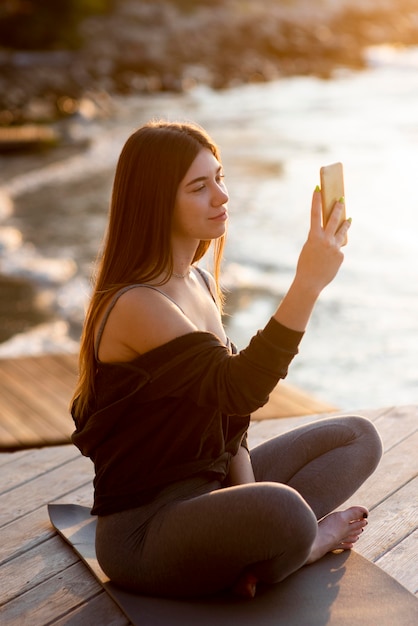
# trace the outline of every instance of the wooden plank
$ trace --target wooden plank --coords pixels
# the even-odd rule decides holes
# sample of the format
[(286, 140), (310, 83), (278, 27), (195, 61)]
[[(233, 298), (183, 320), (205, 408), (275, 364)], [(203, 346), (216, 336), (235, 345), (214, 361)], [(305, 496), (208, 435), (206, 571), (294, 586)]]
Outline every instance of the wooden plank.
[(42, 449), (34, 449), (28, 450), (24, 456), (17, 456), (11, 461), (7, 471), (0, 472), (0, 494), (11, 490), (19, 485), (23, 484), (37, 476), (46, 473), (54, 468), (80, 456), (80, 452), (72, 445), (62, 447), (53, 447), (47, 457), (42, 453)]
[(14, 462), (17, 458), (21, 458), (31, 452), (32, 451), (24, 449), (26, 450), (21, 450), (15, 451), (11, 453), (3, 453), (5, 454), (0, 453), (0, 467), (4, 465), (7, 465)]
[(382, 557), (375, 562), (383, 569), (401, 583), (405, 587), (414, 594), (418, 595), (418, 530), (416, 530), (412, 533), (400, 543), (395, 546)]
[(62, 540), (58, 536), (54, 535), (49, 540), (26, 551), (18, 557), (11, 560), (3, 565), (1, 569), (2, 575), (2, 584), (0, 588), (0, 604), (6, 603), (23, 594), (33, 589), (50, 577), (61, 572), (79, 561), (78, 557), (70, 547), (62, 544)]
[(383, 568), (411, 591), (418, 595), (417, 537), (418, 527), (418, 458), (416, 453), (418, 442), (418, 434), (415, 423), (418, 413), (417, 407), (404, 407), (400, 409), (395, 409), (376, 422), (380, 426), (383, 439), (387, 441), (387, 449), (379, 466), (376, 471), (347, 503), (349, 505), (358, 502), (366, 504), (371, 510), (368, 531), (356, 547), (359, 552)]
[(387, 451), (399, 443), (399, 441), (418, 431), (418, 412), (415, 406), (404, 406), (400, 407), (395, 407), (378, 417), (374, 422), (383, 441), (384, 449)]
[[(407, 406), (403, 407), (393, 407), (371, 410), (366, 410), (351, 412), (333, 412), (334, 415), (364, 415), (375, 424), (383, 441), (384, 449), (387, 451), (402, 440), (418, 430), (418, 410), (416, 406)], [(321, 413), (314, 415), (303, 415), (299, 417), (293, 417), (277, 419), (268, 419), (250, 424), (249, 437), (250, 445), (255, 446), (270, 438), (281, 434), (297, 426), (322, 419), (331, 415)]]
[(101, 586), (80, 561), (49, 578), (34, 588), (26, 592), (3, 605), (0, 615), (1, 623), (5, 625), (33, 626), (48, 624), (64, 616), (71, 611), (103, 592)]
[[(9, 495), (15, 488), (7, 489), (8, 479), (20, 471), (20, 478), (15, 478), (13, 482), (19, 486), (34, 489), (37, 495), (36, 509), (2, 527), (2, 536), (8, 540), (0, 543), (1, 578), (3, 582), (0, 591), (0, 604), (3, 603), (0, 619), (2, 624), (27, 625), (45, 624), (50, 617), (53, 622), (77, 624), (102, 623), (128, 624), (127, 620), (100, 587), (95, 587), (95, 595), (83, 593), (85, 589), (89, 590), (91, 585), (91, 575), (83, 566), (75, 576), (68, 577), (72, 565), (79, 564), (76, 554), (65, 545), (52, 528), (47, 515), (46, 502), (56, 499), (53, 488), (48, 491), (39, 489), (39, 479), (56, 475), (57, 470), (67, 469), (69, 482), (77, 490), (64, 495), (60, 489), (58, 500), (88, 504), (92, 503), (92, 488), (93, 466), (89, 460), (83, 458), (74, 446), (65, 447), (51, 448), (7, 455), (14, 460), (4, 464), (2, 473), (3, 489), (1, 496), (2, 508), (10, 501)], [(74, 602), (66, 598), (70, 590), (74, 588), (75, 580), (83, 592)], [(78, 473), (73, 471), (70, 463), (82, 463), (82, 471)], [(64, 589), (66, 594), (64, 603), (57, 589), (58, 585)], [(89, 484), (83, 485), (87, 477)], [(90, 606), (92, 596), (95, 602)], [(62, 483), (64, 489), (68, 486)], [(99, 616), (105, 616), (104, 621)]]
[(373, 474), (367, 479), (356, 493), (347, 503), (348, 506), (356, 502), (360, 502), (369, 508), (376, 507), (387, 498), (398, 490), (402, 488), (418, 476), (418, 457), (417, 453), (418, 445), (418, 431), (408, 438), (403, 440), (384, 454), (379, 465)]
[(68, 411), (63, 402), (61, 407), (51, 400), (51, 395), (46, 392), (42, 394), (38, 386), (32, 387), (25, 377), (16, 377), (10, 369), (4, 367), (0, 373), (0, 418), (2, 426), (9, 434), (7, 438), (0, 440), (0, 449), (15, 448), (40, 445), (52, 445), (62, 443), (68, 443), (73, 426)]
[[(357, 551), (370, 560), (376, 562), (389, 552), (392, 547), (399, 544), (418, 528), (418, 503), (417, 499), (418, 489), (418, 477), (409, 482), (404, 486), (371, 510), (367, 529), (356, 547)], [(356, 494), (352, 500), (361, 503)], [(418, 554), (417, 549), (414, 555)]]
[(284, 417), (280, 419), (267, 419), (259, 422), (251, 423), (248, 433), (248, 439), (250, 448), (254, 447), (262, 442), (286, 432), (297, 426), (321, 419), (322, 419), (328, 415), (321, 414), (317, 415), (307, 415), (299, 417)]
[(39, 407), (39, 402), (32, 402), (30, 397), (22, 395), (20, 391), (10, 387), (2, 390), (2, 404), (1, 413), (3, 425), (16, 440), (24, 445), (30, 444), (35, 445), (44, 445), (50, 442), (62, 441), (64, 437), (56, 416), (59, 412), (51, 414), (51, 409), (45, 410)]
[(256, 411), (252, 415), (252, 419), (256, 421), (260, 420), (293, 416), (302, 416), (308, 414), (334, 412), (338, 409), (330, 403), (325, 402), (287, 383), (280, 382), (275, 388), (271, 394), (267, 404)]
[[(32, 513), (2, 528), (3, 534), (7, 539), (0, 547), (4, 560), (1, 567), (2, 588), (0, 594), (2, 603), (6, 603), (1, 611), (0, 622), (17, 625), (27, 624), (31, 626), (44, 623), (50, 615), (54, 624), (58, 615), (61, 624), (71, 623), (83, 625), (88, 623), (127, 624), (127, 620), (101, 588), (94, 590), (100, 594), (94, 598), (94, 604), (90, 607), (91, 593), (82, 593), (75, 603), (62, 602), (56, 588), (58, 583), (64, 590), (74, 586), (76, 579), (78, 588), (89, 590), (91, 583), (91, 575), (85, 568), (81, 568), (74, 579), (73, 575), (68, 580), (68, 566), (79, 562), (75, 553), (65, 545), (52, 528), (48, 519), (46, 506), (42, 506)], [(92, 502), (92, 486), (90, 481), (84, 494), (78, 487), (76, 494), (67, 493), (67, 500), (86, 504)], [(12, 537), (9, 531), (12, 529), (16, 531)], [(51, 614), (51, 602), (53, 606), (53, 614)], [(101, 621), (100, 615), (107, 617)]]
[[(7, 541), (0, 542), (0, 567), (10, 559), (15, 558), (39, 544), (44, 542), (54, 535), (54, 531), (50, 523), (47, 512), (46, 503), (55, 501), (73, 503), (90, 507), (93, 499), (93, 488), (92, 483), (90, 480), (87, 484), (75, 487), (74, 491), (70, 491), (64, 496), (61, 495), (57, 498), (46, 498), (47, 502), (41, 502), (39, 507), (33, 511), (15, 519), (11, 519), (8, 524), (1, 527), (2, 537), (7, 537)], [(2, 506), (8, 506), (5, 498), (1, 497)]]
[(0, 432), (0, 449), (15, 449), (20, 447), (67, 444), (73, 428), (68, 406), (76, 381), (77, 355), (65, 354), (0, 360), (0, 423), (7, 433), (3, 439)]
[[(20, 556), (37, 545), (46, 541), (54, 535), (53, 530), (47, 520), (45, 506), (17, 519), (11, 519), (8, 524), (1, 527), (1, 532), (3, 537), (7, 537), (7, 541), (0, 542), (0, 572), (2, 571), (5, 563), (9, 560)], [(5, 506), (4, 498), (1, 497), (2, 505)]]
[(121, 611), (107, 593), (103, 591), (102, 593), (85, 603), (75, 609), (62, 618), (54, 621), (54, 626), (94, 626), (98, 625), (115, 626), (129, 626), (131, 623)]
[[(16, 439), (15, 435), (10, 433), (6, 428), (4, 424), (0, 422), (0, 442), (2, 442), (2, 445), (3, 449), (11, 449), (16, 447)], [(1, 452), (1, 447), (0, 450)]]
[(71, 394), (71, 390), (65, 386), (65, 397), (62, 392), (55, 389), (55, 384), (50, 378), (50, 374), (47, 375), (39, 370), (37, 362), (32, 362), (31, 375), (28, 375), (26, 371), (16, 366), (16, 363), (11, 362), (8, 367), (3, 367), (1, 372), (3, 393), (8, 392), (8, 396), (14, 397), (18, 406), (22, 408), (24, 414), (28, 415), (29, 412), (43, 416), (50, 424), (54, 425), (58, 415), (65, 413), (68, 417), (68, 406)]
[(0, 526), (20, 517), (36, 509), (41, 505), (52, 501), (74, 489), (74, 484), (86, 484), (92, 481), (92, 472), (93, 468), (90, 460), (80, 455), (79, 457), (71, 460), (56, 468), (25, 483), (6, 493), (3, 499), (4, 504), (0, 511)]
[(32, 386), (35, 391), (43, 392), (55, 400), (56, 403), (68, 410), (68, 405), (76, 383), (77, 361), (75, 355), (46, 355), (38, 357), (31, 357), (11, 359), (7, 362), (5, 369), (14, 377), (24, 379), (26, 383)]

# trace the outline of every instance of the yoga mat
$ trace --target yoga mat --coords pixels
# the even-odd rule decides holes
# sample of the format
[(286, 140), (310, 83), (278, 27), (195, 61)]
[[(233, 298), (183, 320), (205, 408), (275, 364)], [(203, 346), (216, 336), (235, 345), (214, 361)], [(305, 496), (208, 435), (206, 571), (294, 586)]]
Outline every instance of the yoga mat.
[(176, 600), (143, 596), (124, 591), (109, 581), (97, 562), (95, 551), (95, 536), (96, 518), (91, 516), (89, 508), (76, 505), (49, 504), (48, 509), (51, 522), (61, 536), (70, 544), (131, 622), (136, 626), (234, 626), (352, 626), (356, 624), (363, 626), (418, 626), (418, 599), (384, 571), (353, 551), (328, 554), (316, 563), (302, 568), (284, 581), (276, 585), (258, 588), (256, 597), (252, 600), (235, 599), (228, 593), (208, 598), (185, 600)]

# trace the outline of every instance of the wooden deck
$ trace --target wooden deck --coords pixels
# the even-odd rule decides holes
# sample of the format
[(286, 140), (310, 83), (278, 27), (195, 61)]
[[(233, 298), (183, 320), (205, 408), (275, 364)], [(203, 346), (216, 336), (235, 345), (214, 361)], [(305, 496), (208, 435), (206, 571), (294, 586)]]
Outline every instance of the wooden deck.
[[(0, 525), (3, 539), (0, 549), (0, 623), (13, 625), (76, 624), (128, 624), (127, 620), (72, 551), (56, 534), (49, 523), (46, 506), (47, 502), (69, 502), (90, 505), (92, 498), (92, 464), (67, 442), (74, 427), (68, 412), (68, 405), (76, 379), (77, 358), (72, 354), (0, 360)], [(377, 471), (352, 500), (366, 504), (371, 510), (370, 525), (359, 546), (358, 551), (379, 565), (411, 591), (418, 596), (418, 457), (416, 453), (418, 441), (418, 407), (397, 407), (365, 412), (374, 420), (385, 442), (385, 455)], [(254, 414), (250, 430), (251, 445), (305, 422), (336, 410), (333, 406), (315, 398), (287, 384), (280, 383), (273, 393), (268, 404)]]
[(72, 354), (51, 355), (37, 357), (27, 357), (11, 359), (0, 359), (0, 450), (9, 450), (40, 446), (68, 443), (73, 427), (69, 414), (69, 403), (76, 383), (77, 357)]
[[(58, 446), (0, 454), (0, 523), (2, 540), (0, 544), (0, 623), (5, 626), (83, 625), (127, 625), (128, 621), (73, 552), (54, 531), (49, 523), (46, 505), (50, 502), (70, 502), (90, 506), (92, 498), (92, 464), (71, 445)], [(374, 475), (364, 485), (350, 501), (365, 504), (371, 511), (368, 529), (355, 549), (385, 570), (418, 597), (418, 406), (394, 407), (362, 412), (374, 421), (384, 441), (385, 451), (382, 461)], [(304, 416), (300, 418), (269, 419), (253, 422), (250, 427), (250, 446), (306, 421), (317, 419), (321, 416)]]
[[(29, 357), (10, 359), (0, 359), (0, 451), (9, 451), (27, 448), (65, 444), (69, 442), (73, 427), (73, 423), (69, 415), (68, 406), (75, 386), (77, 367), (77, 356), (73, 354), (53, 354), (39, 357)], [(274, 417), (293, 416), (333, 411), (337, 408), (287, 384), (280, 383), (272, 395), (269, 403), (254, 414), (253, 419), (258, 420)]]

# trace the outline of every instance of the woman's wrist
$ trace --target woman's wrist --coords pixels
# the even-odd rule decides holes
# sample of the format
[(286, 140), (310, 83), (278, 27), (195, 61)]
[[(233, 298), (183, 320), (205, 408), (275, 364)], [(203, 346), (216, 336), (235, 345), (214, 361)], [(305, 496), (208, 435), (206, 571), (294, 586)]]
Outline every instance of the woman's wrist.
[(280, 304), (273, 317), (281, 324), (293, 330), (301, 332), (305, 330), (313, 309), (321, 291), (317, 289), (309, 281), (305, 281), (296, 276), (286, 295)]

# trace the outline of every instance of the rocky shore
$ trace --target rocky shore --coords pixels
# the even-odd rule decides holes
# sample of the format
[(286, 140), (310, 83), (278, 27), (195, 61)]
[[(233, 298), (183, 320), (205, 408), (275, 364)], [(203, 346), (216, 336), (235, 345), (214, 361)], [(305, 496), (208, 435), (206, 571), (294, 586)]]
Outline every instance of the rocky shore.
[(313, 74), (328, 78), (336, 67), (361, 68), (364, 64), (364, 48), (369, 45), (384, 43), (411, 45), (418, 43), (418, 0), (296, 0), (285, 2), (274, 0), (217, 0), (194, 2), (159, 0), (116, 0), (112, 14), (87, 18), (79, 25), (83, 44), (79, 50), (31, 51), (13, 51), (0, 48), (0, 127), (31, 122), (49, 122), (76, 113), (81, 100), (88, 98), (96, 105), (114, 94), (145, 93), (168, 90), (182, 91), (202, 82), (218, 90), (241, 82), (266, 81), (288, 75)]

